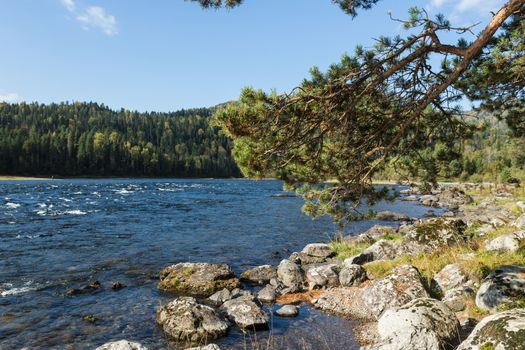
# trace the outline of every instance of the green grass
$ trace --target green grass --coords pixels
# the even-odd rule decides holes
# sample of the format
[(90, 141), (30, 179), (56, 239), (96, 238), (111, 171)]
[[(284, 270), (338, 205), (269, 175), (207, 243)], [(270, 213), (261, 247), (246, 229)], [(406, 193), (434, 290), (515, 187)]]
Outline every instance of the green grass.
[(331, 245), (332, 248), (336, 253), (337, 258), (341, 260), (360, 254), (362, 251), (368, 247), (369, 246), (365, 244), (359, 245), (355, 245), (343, 242), (332, 242)]

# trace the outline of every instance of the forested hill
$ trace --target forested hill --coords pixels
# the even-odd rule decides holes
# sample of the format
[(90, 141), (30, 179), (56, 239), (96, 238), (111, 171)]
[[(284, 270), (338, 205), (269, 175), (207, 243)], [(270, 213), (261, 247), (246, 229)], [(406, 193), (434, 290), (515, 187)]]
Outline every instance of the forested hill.
[(29, 104), (16, 104), (0, 103), (0, 174), (11, 175), (103, 176), (202, 177), (237, 177), (241, 175), (231, 155), (231, 142), (218, 128), (210, 126), (209, 122), (213, 109), (194, 109), (168, 113), (142, 113), (125, 110), (115, 111), (97, 103)]

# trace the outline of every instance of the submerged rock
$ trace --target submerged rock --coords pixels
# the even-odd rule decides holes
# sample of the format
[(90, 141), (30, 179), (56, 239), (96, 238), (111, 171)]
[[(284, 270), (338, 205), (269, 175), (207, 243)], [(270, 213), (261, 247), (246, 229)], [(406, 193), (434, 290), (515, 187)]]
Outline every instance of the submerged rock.
[(489, 274), (482, 282), (476, 296), (476, 305), (480, 308), (486, 310), (492, 310), (503, 304), (512, 303), (521, 299), (522, 301), (525, 297), (525, 267), (513, 265), (508, 265), (499, 267)]
[(265, 284), (269, 283), (272, 278), (277, 278), (277, 272), (275, 268), (270, 265), (261, 265), (243, 272), (240, 276), (240, 280), (247, 281), (258, 284)]
[(67, 291), (66, 294), (68, 296), (73, 296), (85, 294), (92, 293), (99, 291), (102, 289), (102, 284), (98, 281), (93, 282), (93, 283), (78, 289), (77, 288)]
[(373, 317), (378, 318), (386, 309), (403, 305), (417, 298), (426, 298), (429, 296), (422, 283), (420, 273), (415, 267), (408, 265), (403, 265), (393, 269), (390, 275), (382, 279), (374, 281), (363, 293), (362, 298), (365, 304), (370, 311)]
[(297, 306), (293, 305), (285, 305), (283, 306), (277, 310), (276, 309), (276, 314), (282, 317), (293, 317), (297, 316), (299, 312), (299, 308)]
[(226, 264), (194, 263), (180, 263), (166, 267), (160, 271), (160, 281), (157, 287), (164, 291), (175, 292), (183, 295), (187, 295), (203, 297), (208, 297), (217, 291), (225, 288), (230, 289), (236, 288), (239, 284), (239, 282), (230, 266)]
[(277, 271), (278, 279), (285, 287), (289, 288), (291, 292), (299, 291), (301, 289), (303, 282), (303, 274), (301, 268), (296, 264), (290, 261), (291, 260), (283, 259), (279, 265)]
[(525, 309), (514, 309), (486, 317), (477, 325), (465, 341), (460, 344), (457, 350), (525, 350)]
[(369, 347), (370, 350), (433, 350), (452, 349), (454, 345), (459, 343), (459, 332), (460, 324), (454, 313), (442, 303), (434, 299), (426, 298), (416, 299), (403, 306), (390, 309), (385, 311), (378, 321), (378, 332), (381, 339), (380, 343)]
[(160, 307), (157, 311), (156, 321), (162, 328), (166, 335), (175, 340), (184, 342), (188, 341), (193, 343), (215, 339), (226, 335), (229, 327), (229, 323), (218, 315), (218, 314), (213, 308), (199, 303), (192, 297), (180, 297), (167, 304)]
[(95, 350), (148, 350), (147, 348), (143, 346), (139, 343), (126, 340), (118, 340), (120, 341), (115, 341), (104, 344), (103, 345), (96, 348)]
[(230, 300), (224, 303), (221, 307), (232, 321), (233, 321), (241, 328), (262, 328), (267, 326), (269, 319), (269, 317), (255, 302), (241, 298)]

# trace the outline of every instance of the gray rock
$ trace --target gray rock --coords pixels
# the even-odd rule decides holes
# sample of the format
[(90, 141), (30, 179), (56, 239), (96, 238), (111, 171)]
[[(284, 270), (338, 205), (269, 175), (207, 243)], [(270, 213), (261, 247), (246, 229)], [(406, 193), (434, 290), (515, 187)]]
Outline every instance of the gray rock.
[(339, 281), (341, 285), (346, 286), (356, 286), (364, 282), (367, 278), (367, 274), (365, 269), (361, 266), (357, 264), (352, 264), (346, 265), (343, 268), (339, 273)]
[(232, 321), (233, 321), (241, 328), (259, 328), (266, 327), (270, 317), (253, 301), (240, 298), (225, 302), (221, 307)]
[(258, 284), (265, 284), (269, 283), (272, 278), (277, 278), (277, 272), (275, 268), (270, 265), (261, 265), (243, 272), (240, 276), (240, 280), (247, 281)]
[(120, 340), (118, 341), (110, 342), (96, 348), (95, 350), (148, 350), (147, 348), (143, 346), (139, 343), (126, 340)]
[(386, 309), (398, 306), (402, 306), (412, 300), (420, 298), (426, 298), (429, 296), (422, 283), (420, 273), (415, 267), (408, 265), (403, 265), (393, 269), (390, 275), (382, 279), (374, 281), (363, 293), (362, 298), (365, 304), (373, 317), (378, 318)]
[(274, 286), (270, 285), (266, 285), (264, 288), (259, 291), (257, 295), (257, 299), (265, 303), (272, 303), (275, 301), (276, 297), (276, 290)]
[(181, 295), (188, 295), (202, 297), (207, 297), (220, 290), (225, 288), (230, 289), (236, 288), (239, 284), (239, 282), (230, 266), (226, 264), (194, 263), (180, 263), (166, 267), (160, 271), (160, 281), (157, 287), (164, 291), (175, 292)]
[(327, 258), (324, 257), (320, 257), (312, 256), (302, 252), (293, 252), (288, 259), (288, 260), (299, 265), (306, 265), (313, 264), (322, 263), (326, 262)]
[(379, 220), (388, 221), (408, 221), (409, 217), (406, 215), (389, 211), (381, 211), (376, 213), (375, 218), (375, 219)]
[(525, 350), (525, 309), (514, 309), (486, 317), (477, 325), (465, 341), (460, 344), (457, 350), (488, 350), (492, 349), (499, 350)]
[(343, 240), (347, 243), (355, 245), (369, 245), (373, 244), (377, 240), (383, 238), (385, 235), (390, 234), (396, 231), (390, 226), (379, 225), (375, 225), (366, 231), (356, 236), (350, 235), (344, 237)]
[(494, 226), (493, 226), (490, 224), (487, 223), (480, 226), (480, 227), (476, 229), (476, 236), (482, 237), (486, 235), (488, 233), (494, 230)]
[(474, 297), (475, 293), (472, 289), (466, 286), (462, 286), (464, 287), (459, 287), (446, 291), (444, 296), (441, 301), (454, 312), (459, 312), (465, 310), (466, 306), (466, 300), (470, 298)]
[(436, 283), (440, 293), (444, 293), (450, 289), (456, 288), (462, 285), (467, 281), (467, 277), (458, 264), (456, 263), (447, 265), (439, 272), (433, 278)]
[(200, 341), (215, 339), (226, 335), (229, 327), (229, 323), (220, 317), (215, 310), (208, 306), (199, 303), (192, 297), (180, 297), (167, 304), (160, 307), (157, 311), (156, 322), (160, 325), (167, 336), (177, 341), (196, 343)]
[(459, 206), (469, 204), (473, 202), (472, 197), (466, 194), (461, 190), (457, 188), (452, 187), (446, 189), (437, 195), (437, 201), (440, 206), (452, 209), (458, 208)]
[(525, 239), (525, 231), (518, 231), (513, 233), (504, 235), (497, 237), (490, 241), (485, 245), (485, 250), (490, 251), (504, 251), (513, 252), (518, 250), (523, 243)]
[(459, 343), (459, 339), (458, 334), (460, 326), (459, 322), (454, 313), (442, 303), (434, 299), (426, 298), (414, 300), (405, 305), (387, 310), (383, 314), (378, 321), (378, 331), (381, 341), (368, 349), (377, 350), (438, 350), (447, 349)]
[(241, 298), (247, 300), (251, 300), (251, 301), (255, 300), (255, 297), (253, 293), (249, 291), (238, 288), (235, 289), (231, 291), (231, 296), (230, 300), (233, 299), (237, 299)]
[(372, 258), (368, 261), (383, 260), (387, 260), (394, 259), (397, 255), (397, 247), (389, 241), (381, 239), (369, 247), (364, 250), (361, 254), (366, 255), (372, 254)]
[(345, 259), (343, 263), (346, 266), (350, 265), (355, 264), (361, 265), (372, 261), (374, 257), (372, 252), (368, 252), (368, 253), (361, 252), (361, 253), (350, 257)]
[(331, 257), (335, 255), (335, 253), (330, 245), (322, 243), (314, 243), (306, 245), (303, 249), (302, 252), (310, 256), (316, 257), (327, 258)]
[(293, 317), (297, 316), (299, 312), (299, 308), (297, 306), (293, 305), (285, 305), (283, 306), (277, 310), (276, 309), (276, 314), (282, 317)]
[(422, 205), (426, 206), (435, 207), (437, 206), (438, 199), (437, 196), (433, 195), (424, 195), (419, 198), (419, 200)]
[(310, 266), (305, 266), (305, 278), (308, 285), (308, 289), (311, 290), (319, 288), (338, 286), (339, 282), (339, 278), (337, 269), (337, 265), (333, 264), (326, 264), (328, 265)]
[(521, 229), (525, 229), (525, 214), (524, 214), (514, 221), (513, 226), (518, 228)]
[(292, 291), (298, 291), (301, 289), (303, 282), (303, 274), (301, 268), (296, 264), (290, 261), (291, 260), (283, 259), (279, 265), (277, 271), (278, 279), (284, 286), (288, 288)]
[(208, 299), (213, 305), (218, 306), (219, 306), (226, 301), (231, 299), (232, 298), (232, 294), (228, 289), (224, 288), (210, 296)]
[(219, 346), (215, 344), (209, 344), (205, 346), (204, 346), (189, 348), (185, 350), (221, 350)]
[(417, 201), (420, 199), (416, 196), (414, 195), (410, 195), (408, 196), (400, 198), (404, 201)]
[(510, 303), (517, 300), (525, 298), (525, 268), (520, 266), (512, 265), (508, 265), (499, 267), (492, 272), (482, 281), (479, 289), (476, 295), (476, 305), (480, 308), (486, 310), (492, 310), (503, 304)]

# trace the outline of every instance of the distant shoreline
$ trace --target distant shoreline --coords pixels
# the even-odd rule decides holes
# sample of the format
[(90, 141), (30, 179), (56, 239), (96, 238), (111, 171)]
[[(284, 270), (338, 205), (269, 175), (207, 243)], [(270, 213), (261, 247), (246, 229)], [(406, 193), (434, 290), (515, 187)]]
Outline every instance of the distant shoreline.
[(20, 176), (10, 176), (0, 175), (0, 181), (23, 180), (21, 181), (38, 180), (51, 180), (51, 178), (42, 177), (38, 177)]

